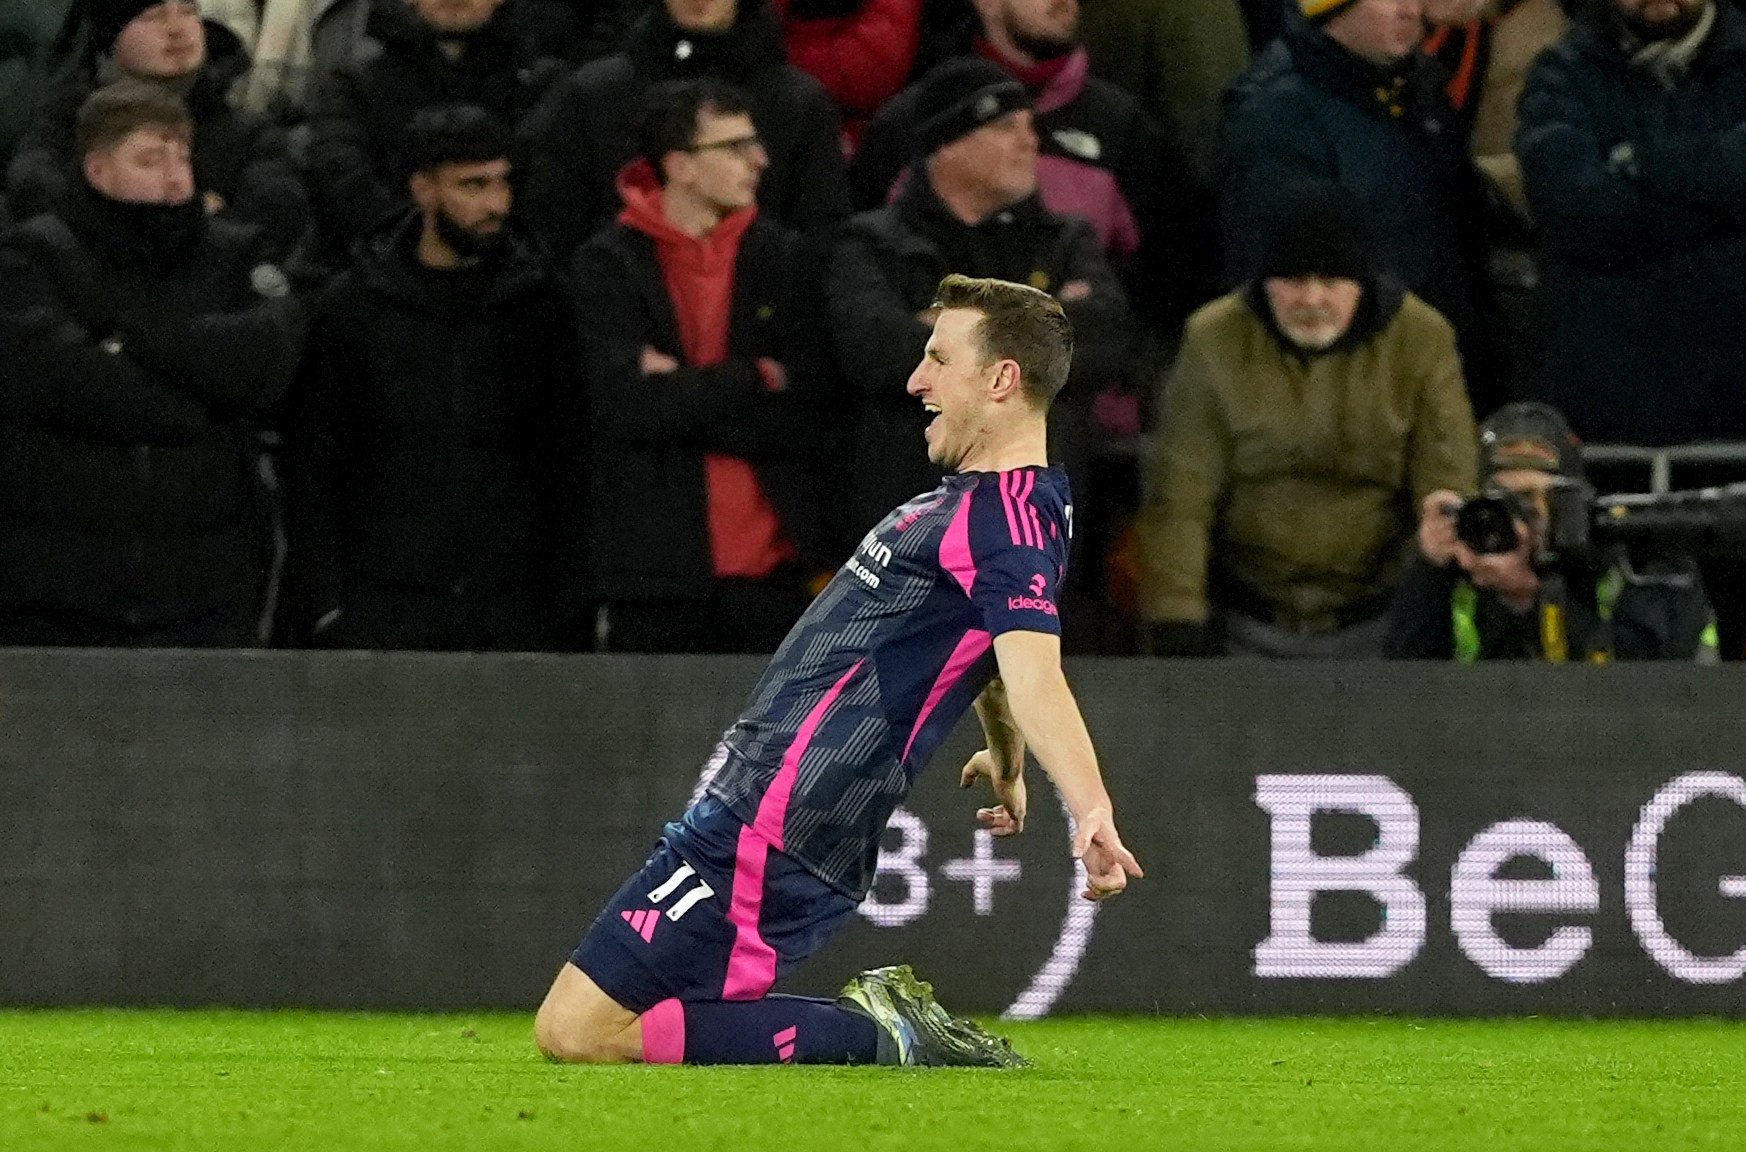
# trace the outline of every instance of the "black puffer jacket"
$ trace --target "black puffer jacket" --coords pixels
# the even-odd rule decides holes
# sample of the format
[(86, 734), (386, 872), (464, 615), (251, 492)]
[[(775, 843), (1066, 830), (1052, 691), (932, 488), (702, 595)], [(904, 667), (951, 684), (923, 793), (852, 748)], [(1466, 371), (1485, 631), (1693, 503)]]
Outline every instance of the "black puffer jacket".
[(748, 93), (753, 121), (770, 157), (759, 190), (760, 210), (775, 220), (805, 232), (847, 217), (849, 202), (837, 111), (817, 80), (786, 63), (779, 22), (762, 0), (741, 0), (739, 21), (728, 32), (709, 36), (681, 31), (658, 4), (635, 25), (622, 52), (587, 64), (555, 86), (527, 124), (522, 149), (528, 159), (522, 204), (528, 221), (555, 256), (566, 256), (617, 213), (620, 203), (615, 183), (619, 172), (637, 153), (636, 133), (647, 88), (664, 80), (708, 75), (728, 80)]
[(75, 612), (126, 625), (168, 622), (259, 592), (268, 565), (268, 516), (256, 482), (254, 433), (263, 414), (281, 397), (295, 368), (303, 334), (303, 309), (276, 268), (262, 262), (260, 234), (206, 218), (197, 200), (176, 210), (124, 205), (101, 199), (80, 184), (61, 215), (42, 215), (13, 229), (0, 244), (0, 548), (0, 610)]
[(403, 154), (403, 134), (418, 110), (437, 105), (466, 102), (485, 108), (512, 130), (535, 105), (563, 68), (558, 61), (540, 56), (520, 26), (515, 0), (509, 0), (484, 27), (467, 39), (466, 51), (453, 62), (442, 52), (436, 32), (400, 0), (375, 0), (366, 30), (378, 53), (367, 62), (329, 74), (318, 83), (312, 105), (307, 169), (318, 222), (332, 252), (346, 253), (354, 241), (406, 203), (410, 167)]
[[(1542, 55), (1529, 79), (1521, 105), (1517, 150), (1541, 242), (1544, 304), (1550, 336), (1543, 389), (1584, 438), (1652, 444), (1746, 436), (1746, 345), (1738, 330), (1746, 309), (1746, 87), (1746, 16), (1724, 3), (1689, 73), (1670, 89), (1631, 67), (1611, 36), (1586, 19)], [(1635, 156), (1630, 165), (1608, 165), (1609, 156), (1628, 143)]]
[(1035, 195), (975, 227), (954, 218), (925, 179), (909, 182), (893, 204), (852, 218), (832, 258), (828, 297), (838, 360), (854, 391), (856, 411), (853, 510), (856, 524), (871, 525), (900, 503), (937, 485), (940, 471), (928, 461), (923, 431), (927, 421), (920, 402), (906, 391), (908, 379), (920, 360), (932, 327), (917, 318), (931, 303), (940, 280), (949, 273), (1002, 278), (1057, 293), (1070, 281), (1086, 281), (1092, 290), (1084, 298), (1062, 302), (1076, 336), (1072, 373), (1063, 396), (1064, 407), (1087, 406), (1096, 388), (1121, 378), (1132, 330), (1127, 300), (1089, 225), (1077, 218), (1052, 216)]
[[(221, 196), (226, 206), (219, 218), (260, 227), (276, 252), (286, 252), (300, 239), (309, 220), (309, 206), (299, 174), (289, 156), (286, 133), (266, 119), (231, 106), (226, 99), (232, 85), (249, 67), (249, 58), (240, 40), (221, 24), (205, 21), (208, 61), (184, 96), (194, 123), (193, 166), (198, 189)], [(92, 61), (68, 74), (60, 83), (38, 128), (22, 142), (8, 170), (7, 195), (19, 220), (58, 209), (71, 190), (82, 184), (74, 136), (77, 111), (97, 85), (98, 66)]]
[(557, 454), (566, 424), (565, 404), (578, 408), (580, 388), (569, 307), (540, 258), (512, 235), (505, 252), (474, 269), (444, 273), (425, 268), (415, 257), (420, 219), (410, 213), (385, 222), (360, 242), (351, 268), (328, 285), (314, 319), (287, 435), (287, 492), (293, 532), (295, 605), (315, 618), (346, 603), (349, 590), (362, 582), (462, 596), (525, 590), (545, 595), (552, 583), (554, 509), (561, 476)]

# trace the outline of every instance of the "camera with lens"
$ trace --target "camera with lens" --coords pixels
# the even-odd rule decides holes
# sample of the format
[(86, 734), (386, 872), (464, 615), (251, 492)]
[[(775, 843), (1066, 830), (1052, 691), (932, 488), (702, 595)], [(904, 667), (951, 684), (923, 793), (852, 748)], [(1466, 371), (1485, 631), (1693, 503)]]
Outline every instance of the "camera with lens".
[(1478, 554), (1506, 554), (1518, 548), (1517, 522), (1529, 525), (1534, 566), (1543, 567), (1567, 559), (1590, 559), (1599, 549), (1616, 544), (1681, 549), (1700, 554), (1746, 557), (1746, 483), (1654, 494), (1597, 495), (1593, 487), (1580, 479), (1562, 478), (1539, 492), (1529, 495), (1498, 485), (1488, 485), (1480, 495), (1462, 503), (1454, 512), (1456, 537)]

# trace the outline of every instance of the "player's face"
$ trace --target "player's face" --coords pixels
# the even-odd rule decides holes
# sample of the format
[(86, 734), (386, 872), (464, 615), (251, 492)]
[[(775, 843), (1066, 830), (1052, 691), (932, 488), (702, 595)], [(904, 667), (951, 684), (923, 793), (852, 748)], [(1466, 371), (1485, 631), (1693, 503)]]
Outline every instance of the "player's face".
[(979, 312), (960, 309), (940, 312), (921, 361), (909, 379), (907, 389), (934, 416), (924, 431), (930, 461), (949, 470), (958, 470), (985, 435), (987, 387), (995, 377), (997, 364), (985, 362), (977, 329), (982, 318)]

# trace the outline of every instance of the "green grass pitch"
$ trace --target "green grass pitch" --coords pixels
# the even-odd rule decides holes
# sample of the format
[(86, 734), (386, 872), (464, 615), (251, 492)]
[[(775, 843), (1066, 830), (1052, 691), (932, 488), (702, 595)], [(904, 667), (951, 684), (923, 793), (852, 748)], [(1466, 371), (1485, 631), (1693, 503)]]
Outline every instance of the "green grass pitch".
[(1001, 1026), (1037, 1064), (1027, 1071), (783, 1068), (584, 1068), (551, 1066), (532, 1054), (529, 1016), (115, 1011), (0, 1012), (0, 1150), (179, 1149), (219, 1152), (267, 1150), (656, 1149), (666, 1152), (718, 1149), (1042, 1150), (1434, 1150), (1746, 1148), (1746, 1026), (1722, 1022), (1604, 1023), (1545, 1021), (1081, 1019)]

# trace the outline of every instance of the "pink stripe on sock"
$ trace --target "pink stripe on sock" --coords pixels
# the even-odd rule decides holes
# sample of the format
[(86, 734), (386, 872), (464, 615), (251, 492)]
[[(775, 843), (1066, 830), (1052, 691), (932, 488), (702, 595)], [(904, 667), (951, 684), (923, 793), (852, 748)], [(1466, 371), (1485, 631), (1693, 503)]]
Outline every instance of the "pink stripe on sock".
[(973, 490), (965, 493), (942, 539), (940, 550), (940, 562), (943, 568), (954, 577), (968, 597), (978, 575), (969, 540), (970, 507)]
[(784, 849), (785, 819), (801, 764), (828, 712), (865, 661), (856, 661), (823, 696), (806, 717), (783, 758), (779, 771), (761, 802), (754, 823), (743, 827), (737, 842), (734, 880), (728, 917), (735, 930), (735, 942), (730, 953), (722, 997), (726, 1000), (753, 1000), (762, 998), (774, 983), (777, 957), (773, 948), (760, 936), (759, 925), (768, 852)]
[(986, 631), (973, 629), (966, 632), (949, 657), (932, 687), (918, 715), (904, 748), (903, 759), (907, 762), (912, 747), (924, 725), (943, 698), (961, 679), (965, 673), (991, 646), (992, 636)]
[(641, 1016), (643, 1051), (643, 1061), (648, 1064), (682, 1064), (684, 1059), (685, 1039), (685, 1023), (682, 1003), (675, 997), (656, 1004)]

